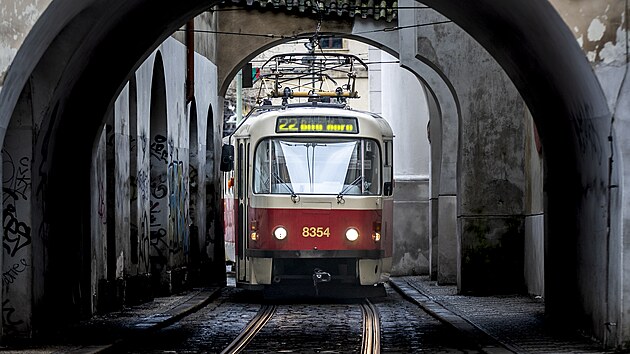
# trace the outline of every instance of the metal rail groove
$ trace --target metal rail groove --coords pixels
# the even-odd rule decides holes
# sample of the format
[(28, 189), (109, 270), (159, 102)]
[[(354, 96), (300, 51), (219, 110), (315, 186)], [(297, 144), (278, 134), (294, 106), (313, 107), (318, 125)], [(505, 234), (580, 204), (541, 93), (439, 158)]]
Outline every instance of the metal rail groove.
[(220, 354), (233, 354), (238, 353), (246, 347), (249, 343), (265, 325), (273, 316), (276, 310), (276, 305), (263, 305), (256, 315), (247, 325), (243, 330)]
[(363, 314), (363, 329), (361, 353), (364, 354), (380, 354), (380, 317), (376, 308), (367, 298), (361, 306)]

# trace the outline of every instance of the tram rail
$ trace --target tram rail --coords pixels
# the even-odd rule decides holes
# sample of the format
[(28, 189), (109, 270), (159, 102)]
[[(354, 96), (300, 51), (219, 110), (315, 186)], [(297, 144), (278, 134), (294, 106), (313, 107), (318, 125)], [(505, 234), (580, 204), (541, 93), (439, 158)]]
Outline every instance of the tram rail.
[[(377, 308), (366, 298), (360, 305), (362, 313), (362, 329), (361, 354), (380, 354), (380, 318)], [(245, 327), (233, 341), (220, 353), (223, 354), (234, 354), (242, 352), (252, 340), (262, 329), (274, 315), (277, 309), (277, 305), (262, 305), (260, 309), (255, 316)]]
[(266, 324), (273, 316), (277, 308), (275, 305), (263, 305), (256, 315), (243, 330), (220, 354), (235, 354), (241, 352)]
[(380, 354), (380, 317), (377, 309), (367, 298), (361, 305), (363, 316), (363, 329), (361, 353), (364, 354)]

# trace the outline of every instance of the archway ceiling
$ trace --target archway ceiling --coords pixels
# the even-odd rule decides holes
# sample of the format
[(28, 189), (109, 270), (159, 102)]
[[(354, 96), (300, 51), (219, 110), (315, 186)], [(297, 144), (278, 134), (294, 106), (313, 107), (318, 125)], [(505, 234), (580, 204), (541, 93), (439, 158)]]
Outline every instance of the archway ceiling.
[(397, 14), (398, 0), (384, 0), (380, 1), (368, 0), (322, 0), (315, 2), (307, 0), (228, 0), (221, 3), (221, 6), (237, 6), (248, 7), (260, 10), (266, 10), (281, 11), (309, 16), (327, 16), (372, 18), (376, 20), (383, 20), (390, 22), (397, 19)]

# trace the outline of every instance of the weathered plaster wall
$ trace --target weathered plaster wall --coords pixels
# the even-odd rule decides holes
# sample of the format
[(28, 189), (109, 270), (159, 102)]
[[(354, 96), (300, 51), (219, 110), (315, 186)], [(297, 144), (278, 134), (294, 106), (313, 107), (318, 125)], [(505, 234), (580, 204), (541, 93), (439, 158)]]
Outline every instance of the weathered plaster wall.
[(136, 181), (138, 217), (139, 261), (138, 274), (147, 274), (151, 272), (150, 252), (151, 236), (150, 226), (151, 224), (151, 208), (150, 197), (151, 193), (150, 164), (151, 139), (149, 137), (150, 132), (151, 96), (151, 84), (152, 84), (155, 56), (155, 52), (148, 57), (135, 73), (137, 92), (137, 133), (136, 137), (137, 141), (136, 145), (137, 161), (137, 177)]
[(31, 286), (35, 264), (33, 260), (33, 244), (41, 243), (34, 231), (30, 205), (33, 201), (32, 188), (32, 151), (28, 146), (33, 144), (33, 126), (31, 118), (31, 106), (25, 104), (18, 107), (19, 115), (24, 118), (11, 121), (10, 129), (5, 138), (5, 145), (2, 151), (3, 201), (3, 251), (2, 264), (2, 309), (4, 317), (4, 333), (8, 335), (24, 335), (29, 333), (32, 327), (31, 318), (33, 302), (33, 296)]
[(527, 111), (524, 117), (525, 123), (525, 164), (526, 180), (525, 203), (525, 225), (524, 248), (524, 269), (525, 285), (527, 289), (527, 293), (534, 296), (540, 296), (544, 297), (544, 263), (545, 246), (544, 231), (544, 210), (542, 146), (540, 143), (537, 132), (530, 114)]
[[(185, 46), (174, 40), (170, 39), (161, 44), (160, 50), (164, 64), (166, 85), (167, 115), (167, 134), (164, 151), (167, 155), (168, 204), (160, 207), (168, 210), (168, 230), (169, 238), (167, 242), (169, 246), (168, 251), (170, 255), (169, 265), (171, 269), (179, 267), (183, 265), (189, 250), (188, 217), (188, 180), (189, 166), (188, 162), (189, 154), (189, 122), (185, 94), (186, 54)], [(155, 153), (161, 152), (151, 149)], [(159, 239), (160, 243), (165, 241)], [(156, 146), (160, 145), (156, 142)]]
[(627, 11), (627, 1), (623, 0), (550, 0), (552, 4), (573, 32), (578, 42), (582, 47), (588, 59), (594, 64), (620, 62), (626, 61), (626, 43), (627, 39), (625, 35), (627, 27), (626, 21)]
[[(431, 141), (430, 186), (431, 194), (429, 214), (429, 255), (431, 278), (442, 284), (453, 284), (457, 281), (458, 265), (457, 261), (458, 243), (456, 230), (457, 218), (457, 165), (459, 141), (459, 116), (456, 98), (451, 90), (452, 85), (444, 74), (437, 69), (433, 62), (436, 60), (434, 53), (426, 53), (418, 54), (418, 30), (416, 26), (415, 11), (400, 11), (399, 16), (399, 25), (402, 29), (398, 33), (400, 65), (415, 73), (422, 83), (429, 107), (428, 112), (432, 126), (426, 126), (426, 130), (431, 130)], [(414, 0), (400, 1), (400, 6), (412, 8), (417, 4)]]
[(612, 219), (620, 222), (611, 224), (605, 242), (591, 238), (585, 239), (578, 246), (578, 251), (583, 260), (580, 264), (580, 274), (592, 274), (593, 266), (602, 270), (597, 277), (583, 277), (579, 290), (591, 301), (584, 302), (585, 311), (594, 314), (592, 325), (596, 332), (608, 346), (630, 347), (630, 276), (630, 242), (628, 229), (630, 225), (630, 177), (630, 135), (630, 85), (628, 81), (629, 59), (628, 50), (630, 43), (628, 36), (628, 1), (610, 0), (591, 1), (581, 0), (551, 0), (552, 3), (573, 33), (598, 77), (613, 116), (613, 127), (611, 145), (615, 149), (612, 168), (620, 171), (621, 181), (610, 180), (614, 193), (621, 185), (621, 199), (613, 198), (603, 207), (608, 209)]
[(382, 115), (390, 124), (395, 135), (394, 146), (394, 176), (395, 180), (394, 199), (394, 243), (392, 275), (429, 275), (429, 175), (429, 159), (430, 151), (427, 136), (428, 111), (423, 89), (417, 77), (396, 63), (396, 57), (381, 51), (380, 61), (384, 63), (381, 67), (380, 76), (381, 90), (380, 94)]
[(114, 184), (116, 192), (114, 196), (115, 205), (114, 210), (116, 223), (115, 226), (115, 269), (114, 273), (117, 280), (123, 280), (125, 275), (131, 273), (131, 248), (130, 199), (131, 191), (130, 168), (130, 151), (129, 122), (131, 114), (130, 109), (129, 85), (127, 84), (116, 100), (114, 105), (113, 124), (113, 139), (109, 142), (113, 145), (113, 151), (115, 155), (114, 170)]
[[(197, 118), (195, 127), (190, 127), (189, 110), (184, 91), (186, 50), (184, 45), (170, 37), (154, 53), (160, 53), (163, 62), (166, 99), (165, 109), (166, 113), (165, 131), (155, 134), (155, 127), (151, 124), (151, 87), (154, 79), (153, 75), (155, 55), (151, 56), (139, 69), (136, 78), (138, 89), (139, 142), (147, 147), (145, 155), (139, 156), (138, 168), (139, 172), (138, 181), (143, 181), (143, 187), (137, 187), (140, 195), (150, 194), (154, 196), (153, 204), (141, 206), (139, 226), (141, 257), (145, 270), (152, 261), (159, 261), (163, 266), (158, 268), (163, 271), (162, 282), (166, 284), (172, 281), (173, 273), (188, 262), (191, 244), (204, 248), (201, 252), (210, 258), (214, 248), (208, 237), (207, 227), (206, 212), (199, 202), (196, 220), (200, 220), (201, 232), (195, 234), (196, 239), (191, 243), (191, 233), (188, 226), (191, 220), (190, 209), (190, 178), (199, 178), (198, 174), (191, 174), (191, 170), (202, 171), (206, 169), (206, 161), (190, 166), (190, 130), (194, 128), (197, 141), (198, 154), (206, 154), (208, 123), (215, 128), (220, 124), (218, 117), (216, 66), (201, 55), (195, 55), (195, 101), (197, 112)], [(150, 175), (150, 170), (155, 168), (158, 160), (165, 168), (163, 173), (155, 174), (150, 181), (139, 175)], [(204, 201), (206, 189), (204, 182), (203, 187), (197, 188), (195, 200)], [(162, 219), (157, 216), (163, 212), (167, 216)], [(147, 229), (149, 225), (152, 230), (147, 238)], [(149, 154), (154, 162), (149, 164)], [(153, 131), (151, 139), (146, 136)], [(146, 257), (147, 250), (152, 256)], [(206, 117), (213, 117), (209, 122)]]
[[(149, 232), (152, 206), (148, 202), (151, 188), (147, 177), (150, 171), (149, 154), (163, 152), (154, 145), (150, 147), (148, 136), (150, 130), (151, 92), (155, 54), (152, 54), (136, 72), (136, 105), (130, 105), (129, 85), (125, 86), (116, 100), (110, 113), (112, 126), (108, 134), (105, 128), (95, 146), (91, 179), (93, 193), (91, 202), (92, 214), (91, 274), (92, 312), (98, 311), (99, 301), (113, 301), (105, 297), (113, 296), (104, 285), (108, 280), (108, 266), (114, 265), (115, 269), (109, 269), (116, 279), (126, 280), (132, 277), (146, 275), (150, 270), (149, 250), (152, 242)], [(3, 151), (4, 199), (4, 211), (3, 284), (4, 334), (12, 336), (29, 336), (31, 332), (33, 307), (40, 300), (33, 291), (41, 287), (33, 282), (45, 268), (41, 249), (48, 246), (36, 233), (38, 229), (33, 223), (31, 187), (32, 149), (23, 143), (32, 139), (38, 126), (31, 123), (32, 111), (36, 106), (31, 99), (22, 101), (16, 114), (21, 118), (13, 120), (6, 137)], [(206, 153), (206, 124), (211, 124), (216, 130), (221, 120), (206, 121), (207, 117), (220, 117), (217, 113), (208, 111), (217, 107), (217, 67), (201, 55), (196, 55), (196, 80), (201, 84), (195, 96), (200, 116), (204, 117), (195, 127), (189, 128), (183, 87), (185, 47), (176, 41), (169, 39), (156, 50), (164, 59), (165, 88), (170, 94), (167, 99), (170, 110), (166, 117), (172, 132), (170, 162), (173, 167), (169, 173), (168, 186), (174, 191), (167, 200), (178, 211), (169, 213), (173, 224), (169, 252), (181, 255), (173, 260), (171, 266), (183, 266), (187, 260), (184, 254), (189, 251), (190, 239), (182, 228), (188, 224), (188, 159), (189, 129), (196, 129), (201, 152)], [(138, 245), (136, 258), (130, 255), (132, 234), (130, 224), (131, 208), (136, 208), (138, 220), (133, 220), (137, 228)], [(131, 158), (135, 158), (139, 169), (132, 185), (139, 197), (131, 204), (132, 184), (129, 167)], [(129, 117), (138, 117), (138, 133), (130, 140)], [(113, 223), (115, 242), (113, 250), (107, 243), (109, 221)], [(210, 245), (203, 232), (198, 244), (206, 248)], [(138, 144), (135, 156), (130, 156), (130, 143)], [(106, 151), (112, 151), (113, 164), (107, 165)], [(108, 209), (107, 202), (110, 193), (116, 205)], [(202, 170), (207, 167), (204, 160), (195, 167)], [(108, 186), (108, 174), (113, 177), (114, 185)], [(107, 260), (113, 253), (114, 264), (108, 264)], [(136, 114), (130, 114), (130, 107), (138, 108)], [(205, 219), (205, 209), (199, 212)], [(132, 265), (133, 257), (137, 262)]]
[(208, 271), (210, 264), (215, 263), (224, 264), (224, 259), (214, 259), (220, 257), (221, 239), (216, 235), (222, 235), (223, 229), (220, 203), (220, 172), (218, 167), (215, 163), (215, 156), (220, 156), (221, 144), (217, 143), (221, 137), (223, 122), (222, 108), (219, 103), (218, 92), (218, 67), (202, 55), (195, 55), (196, 68), (195, 91), (197, 114), (197, 126), (191, 129), (196, 129), (198, 142), (198, 164), (192, 164), (190, 178), (197, 177), (197, 191), (197, 209), (196, 223), (198, 227), (198, 244), (200, 256), (200, 266)]
[[(426, 59), (448, 79), (459, 106), (459, 131), (457, 211), (458, 218), (459, 262), (458, 285), (462, 292), (508, 292), (519, 291), (523, 285), (523, 254), (525, 181), (524, 158), (525, 137), (524, 104), (514, 86), (499, 66), (481, 46), (457, 26), (451, 23), (417, 28), (417, 55)], [(435, 12), (428, 10), (417, 10), (415, 23), (429, 23), (449, 20)]]
[[(195, 52), (213, 62), (216, 61), (217, 53), (216, 48), (217, 30), (218, 16), (219, 12), (215, 11), (205, 11), (194, 18), (194, 46)], [(186, 44), (186, 26), (183, 26), (177, 31), (173, 33), (172, 37), (176, 39), (183, 44)]]
[(33, 0), (31, 1), (1, 1), (0, 6), (0, 88), (2, 88), (6, 72), (22, 43), (36, 21), (52, 0)]
[(90, 182), (93, 187), (93, 196), (91, 200), (92, 215), (95, 215), (91, 220), (92, 239), (90, 251), (90, 265), (91, 281), (90, 285), (91, 295), (91, 301), (90, 310), (93, 314), (98, 310), (99, 298), (106, 295), (99, 293), (99, 287), (107, 277), (107, 210), (106, 201), (107, 197), (106, 168), (106, 132), (104, 129), (95, 144), (96, 148), (93, 154), (93, 163), (90, 176), (91, 180)]

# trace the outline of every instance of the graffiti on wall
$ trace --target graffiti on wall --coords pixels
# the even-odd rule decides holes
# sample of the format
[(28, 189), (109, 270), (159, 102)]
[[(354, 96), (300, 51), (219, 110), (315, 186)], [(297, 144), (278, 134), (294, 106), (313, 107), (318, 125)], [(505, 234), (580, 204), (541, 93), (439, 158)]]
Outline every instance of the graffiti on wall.
[(3, 149), (3, 156), (4, 180), (3, 184), (4, 202), (8, 200), (16, 200), (20, 199), (24, 200), (28, 200), (28, 192), (29, 194), (31, 189), (30, 166), (30, 159), (26, 157), (22, 158), (16, 163), (10, 159), (10, 154)]
[(4, 333), (10, 335), (14, 333), (18, 333), (25, 323), (24, 320), (20, 319), (17, 309), (11, 305), (11, 299), (5, 299), (2, 304), (3, 319), (3, 323)]
[[(139, 248), (138, 252), (139, 254), (140, 269), (146, 273), (150, 272), (150, 262), (149, 258), (150, 246), (150, 230), (149, 213), (146, 208), (142, 207), (140, 212), (138, 232)], [(149, 200), (149, 193), (145, 187), (149, 185), (148, 181), (149, 177), (145, 170), (140, 170), (138, 174), (138, 189), (139, 195), (142, 201)]]
[[(153, 270), (161, 270), (168, 264), (175, 266), (185, 261), (190, 251), (190, 230), (191, 226), (188, 164), (184, 161), (174, 158), (170, 155), (178, 156), (179, 152), (173, 147), (167, 149), (167, 139), (161, 135), (156, 135), (150, 145), (151, 172), (150, 177), (150, 196), (149, 219), (150, 235), (149, 239), (150, 249), (149, 259)], [(142, 184), (138, 180), (138, 185)]]
[(139, 240), (139, 254), (140, 268), (144, 273), (148, 273), (151, 271), (150, 266), (150, 228), (149, 217), (147, 211), (143, 209), (142, 214), (140, 217)]
[(12, 258), (23, 248), (31, 244), (31, 227), (25, 222), (20, 220), (16, 206), (21, 201), (27, 201), (31, 189), (30, 168), (30, 159), (26, 157), (21, 158), (17, 162), (13, 160), (11, 154), (7, 151), (3, 149), (3, 171), (4, 177), (3, 186), (4, 198), (3, 202), (4, 208), (3, 220), (4, 230), (3, 247), (7, 254)]
[(4, 238), (3, 247), (11, 257), (14, 257), (19, 250), (31, 244), (31, 228), (25, 223), (18, 220), (16, 209), (14, 205), (5, 203), (6, 206), (3, 211), (4, 215)]
[(151, 178), (151, 192), (150, 215), (150, 234), (151, 254), (150, 258), (152, 266), (157, 266), (164, 267), (167, 263), (168, 259), (166, 254), (168, 247), (167, 231), (163, 221), (166, 212), (163, 208), (167, 201), (166, 200), (167, 192), (166, 177), (162, 175), (159, 175)]
[(150, 190), (149, 163), (146, 159), (147, 151), (150, 147), (148, 136), (143, 133), (139, 136), (138, 147), (142, 152), (140, 155), (142, 160), (139, 163), (136, 184), (138, 198), (143, 203), (140, 210), (138, 230), (139, 246), (139, 268), (141, 272), (147, 273), (151, 272), (150, 259), (150, 216), (149, 205), (145, 204), (150, 198)]
[(194, 159), (192, 157), (189, 161), (189, 194), (188, 213), (190, 221), (189, 222), (189, 231), (188, 229), (189, 238), (188, 247), (191, 248), (190, 253), (191, 257), (199, 257), (199, 227), (197, 217), (197, 197), (199, 193), (198, 182), (198, 171), (193, 164)]
[(174, 161), (169, 166), (168, 172), (171, 191), (169, 201), (170, 211), (170, 215), (173, 220), (174, 232), (174, 244), (171, 250), (172, 253), (176, 253), (183, 249), (184, 255), (188, 254), (189, 235), (188, 228), (189, 225), (187, 195), (187, 188), (188, 180), (185, 173), (183, 161)]
[(159, 134), (155, 136), (150, 148), (151, 158), (168, 164), (168, 151), (166, 145), (167, 140), (165, 136)]
[(32, 229), (30, 223), (30, 209), (29, 202), (31, 190), (31, 159), (27, 157), (16, 158), (8, 149), (2, 149), (3, 163), (3, 225), (4, 229), (3, 244), (4, 257), (2, 266), (3, 314), (3, 329), (5, 333), (16, 333), (23, 332), (27, 329), (31, 303), (31, 298), (28, 292), (30, 281), (30, 273), (32, 234)]
[(26, 259), (22, 257), (18, 262), (13, 264), (12, 266), (8, 267), (8, 270), (3, 272), (2, 277), (2, 282), (4, 287), (8, 287), (11, 283), (12, 285), (17, 280), (21, 273), (25, 272), (29, 266)]
[(197, 168), (190, 163), (189, 170), (189, 182), (190, 180), (189, 186), (190, 192), (189, 190), (190, 196), (189, 211), (192, 224), (195, 224), (197, 204), (196, 206), (197, 196), (199, 191), (198, 184), (198, 172)]

